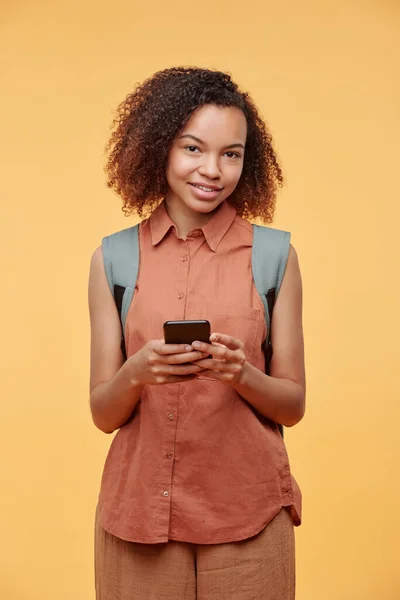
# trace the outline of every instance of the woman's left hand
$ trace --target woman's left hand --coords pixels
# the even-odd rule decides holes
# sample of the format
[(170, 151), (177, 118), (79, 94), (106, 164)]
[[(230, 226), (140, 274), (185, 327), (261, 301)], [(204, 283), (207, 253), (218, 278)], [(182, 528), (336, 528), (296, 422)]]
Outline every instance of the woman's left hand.
[(194, 363), (204, 369), (197, 375), (202, 378), (208, 378), (218, 380), (229, 385), (240, 383), (246, 362), (246, 358), (244, 350), (244, 345), (242, 341), (225, 334), (213, 333), (210, 337), (210, 344), (202, 342), (193, 342), (191, 347), (212, 356), (197, 361)]

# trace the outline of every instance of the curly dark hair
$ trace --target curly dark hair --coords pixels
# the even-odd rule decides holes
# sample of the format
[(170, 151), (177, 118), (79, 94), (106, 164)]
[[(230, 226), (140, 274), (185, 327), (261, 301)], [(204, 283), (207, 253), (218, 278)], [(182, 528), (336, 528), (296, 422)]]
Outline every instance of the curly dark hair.
[(249, 95), (241, 92), (228, 73), (192, 67), (175, 67), (158, 72), (139, 85), (119, 106), (112, 127), (112, 133), (106, 149), (108, 156), (105, 168), (108, 178), (108, 186), (121, 196), (125, 215), (135, 213), (142, 217), (153, 210), (167, 193), (166, 171), (169, 152), (174, 141), (194, 111), (204, 105), (211, 104), (223, 107), (236, 107), (243, 111), (247, 121), (247, 136), (242, 175), (235, 190), (227, 200), (236, 208), (238, 214), (246, 218), (259, 218), (265, 222), (272, 222), (274, 213), (277, 187), (283, 184), (283, 175), (272, 145), (272, 138)]

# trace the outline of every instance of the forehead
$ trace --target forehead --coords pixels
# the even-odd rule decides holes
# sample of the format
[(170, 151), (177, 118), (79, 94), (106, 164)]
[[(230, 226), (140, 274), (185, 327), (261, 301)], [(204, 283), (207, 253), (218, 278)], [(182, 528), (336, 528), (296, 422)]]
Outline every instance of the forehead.
[(205, 141), (217, 141), (228, 145), (237, 142), (245, 144), (247, 133), (247, 122), (244, 113), (239, 109), (235, 107), (221, 107), (213, 105), (205, 105), (195, 111), (182, 130), (181, 135), (188, 134), (194, 135)]

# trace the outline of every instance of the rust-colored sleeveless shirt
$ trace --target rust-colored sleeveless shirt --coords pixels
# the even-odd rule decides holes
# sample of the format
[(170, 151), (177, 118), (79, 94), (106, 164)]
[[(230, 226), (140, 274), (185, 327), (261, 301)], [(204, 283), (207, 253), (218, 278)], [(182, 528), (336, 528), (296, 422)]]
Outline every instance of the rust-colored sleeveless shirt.
[[(300, 524), (300, 491), (291, 474), (285, 446), (276, 425), (261, 416), (231, 387), (220, 382), (200, 378), (184, 383), (145, 387), (131, 420), (120, 429), (113, 440), (105, 465), (99, 501), (100, 523), (105, 530), (124, 540), (143, 543), (158, 543), (172, 540), (202, 544), (216, 544), (246, 539), (260, 532), (283, 506), (290, 507), (294, 525)], [(128, 357), (150, 340), (163, 338), (163, 323), (168, 320), (208, 319), (214, 332), (229, 334), (244, 341), (247, 361), (264, 371), (262, 344), (266, 334), (263, 304), (252, 279), (252, 248), (253, 232), (251, 224), (237, 215), (233, 207), (225, 202), (204, 228), (191, 231), (185, 240), (179, 238), (163, 202), (149, 218), (141, 223), (139, 231), (140, 265), (136, 289), (126, 320), (125, 332)]]

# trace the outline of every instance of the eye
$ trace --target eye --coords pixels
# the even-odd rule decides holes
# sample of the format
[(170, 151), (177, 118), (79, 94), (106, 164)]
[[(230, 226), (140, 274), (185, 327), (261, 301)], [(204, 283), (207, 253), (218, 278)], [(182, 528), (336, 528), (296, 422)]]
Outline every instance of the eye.
[(191, 146), (185, 146), (185, 149), (192, 153), (195, 153), (196, 151), (200, 151), (198, 147), (194, 145), (189, 145)]
[(233, 151), (228, 151), (225, 153), (228, 157), (229, 158), (239, 158), (242, 156), (238, 153)]

